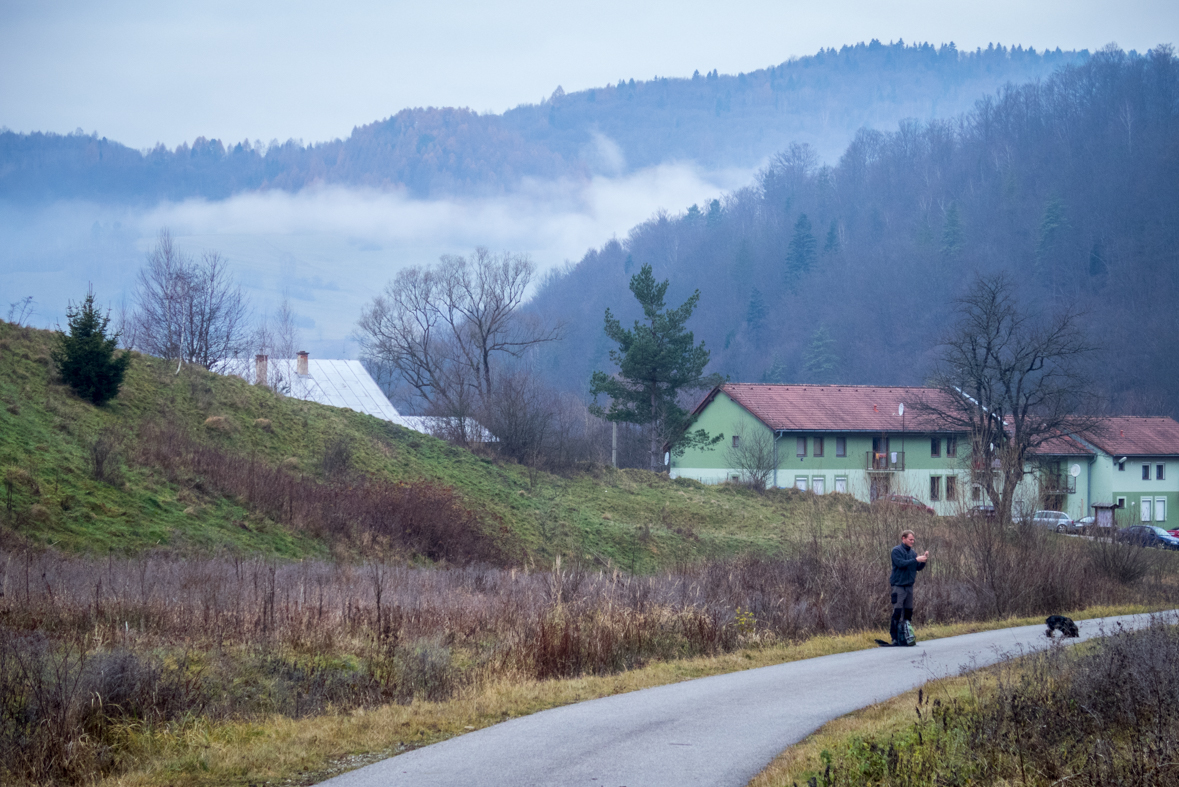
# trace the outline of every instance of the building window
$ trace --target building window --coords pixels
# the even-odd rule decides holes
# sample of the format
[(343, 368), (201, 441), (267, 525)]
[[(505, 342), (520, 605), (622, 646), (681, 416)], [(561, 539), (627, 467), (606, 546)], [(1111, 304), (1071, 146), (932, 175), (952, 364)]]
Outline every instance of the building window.
[(1125, 508), (1126, 502), (1126, 497), (1117, 497), (1117, 507), (1121, 509), (1121, 508)]
[(1149, 464), (1142, 464), (1142, 480), (1150, 480), (1150, 468)]
[(812, 490), (817, 495), (821, 495), (825, 493), (825, 477), (821, 476), (817, 476), (812, 479)]
[(1156, 464), (1156, 480), (1164, 480), (1165, 474), (1165, 464)]
[(847, 477), (835, 477), (834, 492), (847, 494)]
[(941, 457), (941, 440), (937, 437), (933, 437), (931, 440), (931, 457)]
[(740, 435), (732, 435), (732, 448), (739, 448)]
[(980, 502), (982, 498), (982, 490), (980, 486), (976, 485), (972, 487), (971, 497), (973, 502)]
[(806, 437), (798, 437), (796, 441), (796, 455), (799, 457), (805, 457), (807, 454), (807, 450)]
[(835, 440), (836, 457), (847, 457), (846, 439), (845, 437), (837, 437)]
[(1152, 518), (1152, 498), (1140, 498), (1140, 522), (1150, 522)]
[(946, 437), (946, 457), (956, 457), (957, 449), (957, 437)]
[(1125, 462), (1119, 462), (1118, 465), (1118, 469), (1120, 472), (1124, 472), (1125, 468)]
[(955, 476), (948, 476), (946, 479), (946, 492), (945, 499), (948, 501), (957, 501), (957, 480)]
[(812, 442), (813, 454), (814, 457), (824, 457), (824, 437), (815, 437)]
[(940, 500), (941, 484), (941, 477), (930, 477), (930, 497), (931, 501), (936, 501)]
[(1160, 498), (1155, 498), (1154, 505), (1155, 503), (1155, 522), (1166, 522), (1166, 498), (1158, 497)]
[(795, 488), (800, 491), (806, 492), (808, 480), (806, 476), (800, 476), (795, 478)]

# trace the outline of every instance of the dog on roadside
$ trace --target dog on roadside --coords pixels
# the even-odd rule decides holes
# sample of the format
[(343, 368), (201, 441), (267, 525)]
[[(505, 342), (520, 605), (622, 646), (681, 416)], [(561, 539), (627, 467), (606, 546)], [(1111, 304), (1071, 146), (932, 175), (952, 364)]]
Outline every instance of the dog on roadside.
[(1063, 637), (1070, 637), (1074, 638), (1079, 636), (1079, 632), (1076, 624), (1071, 618), (1059, 615), (1051, 615), (1046, 620), (1047, 629), (1046, 634), (1050, 639), (1055, 631), (1059, 631)]

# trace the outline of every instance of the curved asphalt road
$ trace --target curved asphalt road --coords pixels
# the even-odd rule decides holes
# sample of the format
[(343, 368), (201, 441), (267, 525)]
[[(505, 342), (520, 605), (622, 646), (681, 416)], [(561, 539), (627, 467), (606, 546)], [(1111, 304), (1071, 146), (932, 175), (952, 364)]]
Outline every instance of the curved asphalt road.
[[(326, 787), (449, 786), (506, 787), (559, 786), (612, 787), (743, 787), (777, 755), (830, 720), (897, 695), (935, 679), (990, 665), (1008, 656), (1047, 647), (1043, 624), (977, 633), (919, 643), (913, 648), (882, 648), (834, 655), (688, 681), (574, 704), (518, 718), (372, 764), (322, 783)], [(1151, 616), (1139, 615), (1079, 621), (1080, 641), (1109, 632), (1119, 625), (1134, 629), (1148, 623)], [(1173, 623), (1176, 614), (1165, 613)]]

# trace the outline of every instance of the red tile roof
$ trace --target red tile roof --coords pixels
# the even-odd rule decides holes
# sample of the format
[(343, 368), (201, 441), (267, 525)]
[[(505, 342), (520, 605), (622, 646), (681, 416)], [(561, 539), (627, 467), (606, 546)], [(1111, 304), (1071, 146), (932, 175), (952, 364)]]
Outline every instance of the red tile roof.
[(1179, 455), (1179, 423), (1168, 417), (1113, 416), (1101, 419), (1099, 426), (1086, 436), (1087, 440), (1115, 458), (1122, 456), (1144, 456)]
[[(953, 431), (929, 423), (929, 416), (918, 411), (916, 404), (920, 401), (936, 401), (945, 395), (936, 389), (921, 387), (892, 387), (829, 385), (781, 385), (729, 383), (719, 389), (772, 429), (791, 431), (847, 431), (870, 432), (933, 431)], [(697, 414), (718, 393), (715, 389), (696, 408)], [(897, 413), (901, 403), (907, 407), (904, 418)]]
[(1092, 456), (1094, 452), (1070, 436), (1064, 435), (1057, 435), (1052, 437), (1035, 449), (1031, 453), (1038, 455), (1060, 456), (1065, 455)]

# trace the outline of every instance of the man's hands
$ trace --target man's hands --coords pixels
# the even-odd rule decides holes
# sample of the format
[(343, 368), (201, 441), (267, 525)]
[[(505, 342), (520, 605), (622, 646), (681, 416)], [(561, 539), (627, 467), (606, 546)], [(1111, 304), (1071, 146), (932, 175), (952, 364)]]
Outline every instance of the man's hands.
[(927, 549), (923, 554), (916, 556), (916, 560), (921, 563), (925, 563), (928, 559), (929, 555), (929, 551)]

